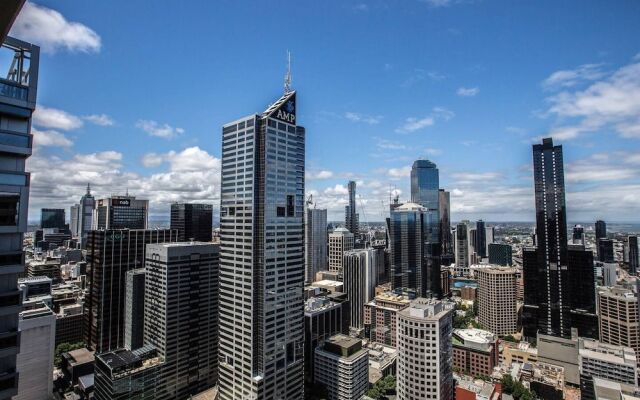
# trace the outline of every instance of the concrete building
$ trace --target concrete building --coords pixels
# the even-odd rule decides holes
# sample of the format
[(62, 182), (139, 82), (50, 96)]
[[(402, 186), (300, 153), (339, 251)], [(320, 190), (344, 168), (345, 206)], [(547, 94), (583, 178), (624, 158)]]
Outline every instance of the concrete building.
[(164, 365), (156, 349), (152, 346), (145, 346), (136, 350), (120, 349), (100, 354), (95, 359), (95, 387), (94, 398), (97, 400), (160, 399), (162, 384), (160, 372)]
[(191, 240), (203, 242), (212, 242), (212, 229), (213, 207), (211, 204), (193, 203), (171, 203), (170, 228), (178, 231), (178, 241), (182, 242)]
[(638, 297), (632, 290), (619, 286), (613, 287), (599, 287), (597, 294), (600, 340), (603, 343), (628, 347), (632, 348), (635, 352), (640, 352), (640, 319), (638, 305)]
[(96, 207), (93, 211), (92, 224), (92, 230), (137, 229), (148, 229), (148, 218), (149, 200), (141, 200), (129, 195), (119, 196), (115, 195), (107, 198), (96, 200)]
[(465, 378), (456, 379), (455, 396), (455, 400), (498, 400), (500, 397), (500, 393), (496, 384), (479, 380), (473, 380)]
[(345, 228), (335, 228), (335, 230), (329, 234), (329, 271), (338, 273), (340, 276), (342, 273), (344, 258), (344, 252), (354, 249), (354, 235)]
[(500, 359), (500, 363), (509, 367), (512, 367), (514, 363), (523, 364), (527, 362), (538, 362), (538, 350), (529, 343), (523, 342), (516, 343), (505, 341), (501, 341), (499, 345), (501, 349)]
[(17, 358), (17, 371), (20, 376), (17, 395), (13, 396), (13, 400), (37, 400), (50, 398), (53, 391), (53, 368), (55, 344), (56, 318), (53, 312), (47, 306), (40, 308), (21, 312), (19, 319), (20, 343), (20, 351)]
[(504, 335), (516, 333), (518, 330), (517, 323), (518, 319), (517, 312), (517, 303), (516, 298), (517, 294), (516, 269), (501, 267), (494, 268), (477, 269), (478, 285), (477, 297), (478, 305), (478, 320), (481, 325), (490, 331), (498, 335)]
[[(296, 123), (296, 91), (288, 91), (261, 114), (254, 114), (226, 124), (222, 127), (222, 163), (220, 244), (220, 400), (252, 399), (298, 399), (303, 397), (304, 341), (304, 254), (305, 128)], [(244, 249), (236, 247), (242, 241)], [(254, 172), (247, 175), (247, 168)]]
[(124, 321), (124, 348), (130, 350), (134, 350), (143, 346), (145, 295), (145, 268), (139, 268), (126, 272), (125, 283), (125, 298)]
[(16, 358), (19, 343), (18, 322), (18, 314), (21, 310), (20, 297), (17, 284), (17, 278), (24, 273), (23, 235), (27, 230), (29, 199), (30, 173), (25, 171), (26, 160), (32, 155), (33, 139), (31, 132), (31, 120), (36, 104), (40, 47), (6, 36), (13, 21), (24, 3), (20, 1), (6, 1), (2, 3), (4, 12), (0, 19), (0, 41), (3, 52), (9, 56), (2, 59), (3, 68), (7, 67), (8, 71), (0, 80), (0, 190), (2, 194), (0, 201), (2, 212), (0, 219), (0, 313), (4, 316), (2, 328), (7, 344), (0, 355), (0, 398), (8, 398), (17, 394), (19, 375), (16, 371)]
[(359, 400), (363, 398), (368, 387), (368, 372), (369, 368), (368, 351), (362, 347), (362, 340), (339, 334), (328, 338), (321, 347), (315, 349), (315, 382), (325, 385), (328, 395), (328, 400)]
[[(419, 298), (411, 302), (410, 306), (398, 312), (397, 333), (398, 346), (397, 371), (397, 400), (412, 400), (425, 399), (448, 400), (453, 399), (454, 387), (452, 366), (453, 362), (453, 355), (451, 338), (453, 322), (453, 304), (431, 299)], [(427, 356), (429, 361), (424, 362)]]
[(164, 364), (158, 380), (160, 387), (156, 399), (185, 399), (215, 385), (218, 380), (218, 281), (220, 266), (219, 244), (203, 242), (173, 243), (149, 244), (146, 250), (145, 282), (144, 343), (157, 349), (158, 355)]
[(305, 239), (305, 282), (312, 282), (315, 278), (315, 274), (322, 270), (326, 270), (328, 266), (328, 254), (327, 213), (327, 209), (308, 208), (306, 212)]
[(472, 376), (491, 376), (494, 367), (498, 365), (499, 361), (499, 356), (498, 339), (497, 335), (487, 331), (478, 329), (455, 329), (452, 336), (453, 352), (453, 366), (462, 373)]
[(377, 275), (374, 249), (368, 248), (369, 249), (352, 250), (344, 252), (343, 271), (343, 275), (344, 291), (347, 295), (350, 306), (350, 328), (359, 332), (364, 329), (364, 305), (373, 299), (376, 285), (376, 279)]
[(576, 386), (580, 384), (579, 369), (578, 363), (579, 345), (577, 330), (573, 329), (571, 338), (564, 338), (550, 335), (538, 334), (537, 341), (537, 361), (548, 364), (560, 366), (564, 369), (565, 381)]
[(87, 247), (87, 269), (88, 291), (84, 304), (85, 322), (85, 342), (90, 349), (99, 353), (122, 348), (124, 344), (126, 273), (131, 270), (144, 267), (145, 247), (151, 243), (171, 242), (177, 240), (177, 232), (169, 230), (136, 230), (122, 229), (110, 230), (91, 230), (88, 236)]
[(409, 306), (410, 301), (407, 296), (399, 295), (389, 292), (378, 295), (371, 301), (364, 305), (364, 321), (365, 335), (371, 342), (380, 343), (392, 347), (396, 347), (397, 312)]
[(603, 286), (612, 287), (616, 285), (618, 277), (617, 275), (618, 263), (605, 263), (597, 261), (595, 263), (595, 267), (600, 269), (602, 273)]
[(615, 382), (637, 386), (638, 384), (637, 362), (634, 350), (628, 347), (606, 344), (590, 339), (580, 339), (579, 346), (579, 364), (581, 396), (582, 400), (596, 400), (593, 385), (593, 378), (603, 378)]
[(314, 375), (314, 353), (316, 348), (327, 339), (332, 336), (340, 333), (347, 334), (349, 331), (348, 327), (349, 323), (348, 314), (349, 310), (344, 307), (349, 304), (336, 302), (327, 297), (314, 297), (309, 299), (305, 303), (305, 377), (308, 382), (312, 382)]

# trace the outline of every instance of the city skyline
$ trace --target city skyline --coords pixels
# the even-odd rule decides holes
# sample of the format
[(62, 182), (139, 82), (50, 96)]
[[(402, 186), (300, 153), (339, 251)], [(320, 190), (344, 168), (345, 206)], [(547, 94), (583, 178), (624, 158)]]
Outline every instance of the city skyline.
[[(360, 221), (381, 221), (389, 201), (389, 188), (399, 191), (401, 201), (409, 200), (409, 167), (416, 158), (427, 158), (439, 165), (442, 187), (451, 192), (451, 220), (534, 221), (534, 208), (530, 145), (543, 136), (551, 136), (565, 147), (568, 220), (639, 222), (640, 160), (636, 153), (640, 128), (636, 119), (640, 108), (640, 48), (625, 38), (640, 35), (640, 29), (632, 23), (639, 6), (630, 2), (607, 12), (596, 3), (587, 8), (562, 5), (545, 19), (545, 7), (504, 7), (505, 3), (440, 1), (434, 2), (288, 4), (292, 24), (280, 26), (281, 38), (265, 42), (261, 32), (275, 28), (276, 21), (261, 21), (237, 36), (230, 15), (252, 15), (266, 11), (266, 5), (227, 4), (224, 8), (201, 3), (172, 15), (137, 4), (78, 4), (44, 1), (26, 4), (10, 34), (42, 46), (39, 99), (34, 121), (34, 154), (26, 165), (31, 174), (30, 221), (35, 221), (41, 207), (68, 208), (79, 200), (89, 182), (97, 198), (128, 192), (150, 200), (150, 216), (167, 214), (172, 201), (208, 202), (219, 208), (220, 158), (220, 125), (243, 115), (245, 109), (262, 109), (281, 92), (288, 48), (293, 53), (293, 87), (305, 93), (300, 116), (308, 128), (307, 190), (332, 221), (341, 221), (347, 199), (347, 182), (354, 179), (358, 186), (358, 208), (366, 207)], [(264, 43), (259, 69), (253, 63), (228, 65), (223, 60), (240, 58), (250, 43)], [(316, 25), (315, 16), (333, 16), (328, 26)], [(135, 21), (145, 14), (151, 22), (142, 31)], [(149, 40), (165, 43), (162, 47), (141, 45)], [(595, 33), (589, 29), (595, 23), (604, 28)], [(205, 24), (207, 15), (215, 17), (210, 25)], [(576, 32), (564, 34), (565, 24)], [(366, 30), (375, 22), (378, 32)], [(55, 76), (69, 76), (73, 79), (51, 79)], [(248, 89), (260, 95), (245, 96)], [(560, 34), (563, 40), (550, 40)]]

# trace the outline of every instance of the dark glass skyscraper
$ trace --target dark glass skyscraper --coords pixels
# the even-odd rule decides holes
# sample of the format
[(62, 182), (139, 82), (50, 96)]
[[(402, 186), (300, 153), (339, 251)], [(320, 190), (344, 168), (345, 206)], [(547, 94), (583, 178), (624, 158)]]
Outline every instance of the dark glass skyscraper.
[(479, 258), (487, 258), (487, 237), (486, 233), (485, 224), (483, 220), (478, 220), (476, 223), (476, 251)]
[(614, 255), (614, 243), (612, 239), (601, 238), (597, 240), (597, 249), (598, 261), (607, 263), (611, 263), (615, 262)]
[(417, 160), (413, 163), (411, 173), (411, 201), (424, 207), (425, 208), (426, 230), (426, 241), (432, 243), (440, 243), (440, 238), (439, 236), (440, 232), (439, 202), (440, 198), (439, 189), (439, 172), (437, 166), (432, 161), (421, 159), (423, 160)]
[[(531, 256), (523, 255), (523, 268), (525, 292), (524, 320), (525, 329), (529, 328), (524, 335), (528, 337), (535, 337), (537, 332), (530, 329), (535, 326), (540, 333), (570, 338), (570, 322), (568, 298), (569, 291), (567, 279), (567, 232), (563, 157), (562, 146), (554, 146), (551, 138), (544, 138), (542, 144), (533, 145), (534, 187), (535, 194), (537, 246), (535, 264)], [(535, 275), (535, 279), (526, 279)]]
[(602, 220), (597, 220), (595, 224), (595, 233), (596, 241), (599, 239), (608, 237), (607, 236), (607, 231), (606, 222)]
[(43, 208), (41, 211), (41, 228), (56, 228), (62, 231), (66, 228), (65, 223), (65, 209), (59, 209)]
[(584, 245), (570, 245), (567, 252), (568, 288), (567, 288), (572, 328), (577, 328), (580, 336), (598, 339), (598, 318), (596, 314), (595, 285), (596, 280), (593, 259), (593, 251), (585, 249)]
[(450, 192), (443, 189), (439, 189), (439, 207), (440, 229), (440, 236), (442, 255), (447, 261), (452, 262), (453, 260), (454, 247), (453, 242), (453, 236), (451, 230), (450, 207)]
[(356, 211), (356, 181), (348, 181), (348, 204), (345, 208), (345, 225), (346, 229), (353, 233), (356, 238), (359, 233), (359, 217)]
[(170, 225), (171, 229), (178, 230), (178, 241), (188, 241), (193, 240), (203, 242), (210, 242), (212, 239), (212, 220), (213, 206), (210, 204), (174, 203), (171, 206), (171, 216)]

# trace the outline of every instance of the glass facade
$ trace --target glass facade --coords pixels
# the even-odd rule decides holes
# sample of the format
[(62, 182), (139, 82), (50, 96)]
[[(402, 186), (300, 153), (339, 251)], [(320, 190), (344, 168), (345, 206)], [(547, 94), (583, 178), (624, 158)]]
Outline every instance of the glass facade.
[(426, 241), (433, 243), (440, 242), (440, 219), (439, 215), (440, 211), (439, 203), (440, 199), (439, 188), (439, 171), (434, 163), (428, 160), (416, 160), (413, 164), (411, 172), (411, 201), (425, 207), (425, 214), (426, 224), (425, 229)]

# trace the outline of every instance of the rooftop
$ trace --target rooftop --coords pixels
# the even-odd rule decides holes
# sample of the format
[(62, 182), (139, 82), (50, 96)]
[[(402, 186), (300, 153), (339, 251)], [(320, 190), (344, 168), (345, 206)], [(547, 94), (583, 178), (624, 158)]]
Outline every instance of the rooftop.
[(422, 211), (426, 210), (425, 207), (421, 206), (422, 205), (415, 203), (409, 202), (401, 205), (394, 209), (394, 211)]

